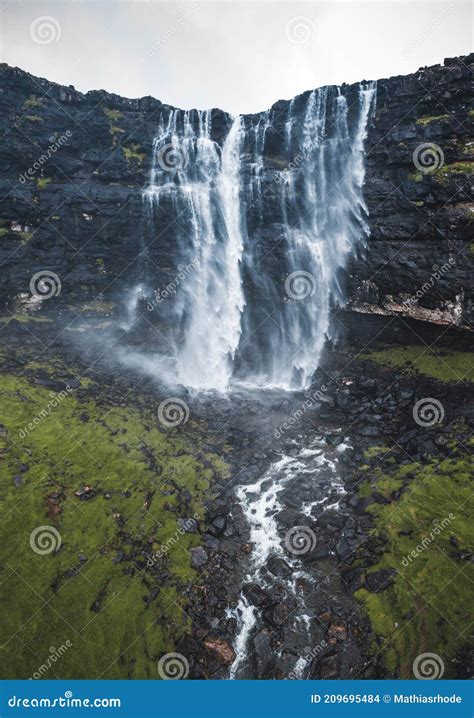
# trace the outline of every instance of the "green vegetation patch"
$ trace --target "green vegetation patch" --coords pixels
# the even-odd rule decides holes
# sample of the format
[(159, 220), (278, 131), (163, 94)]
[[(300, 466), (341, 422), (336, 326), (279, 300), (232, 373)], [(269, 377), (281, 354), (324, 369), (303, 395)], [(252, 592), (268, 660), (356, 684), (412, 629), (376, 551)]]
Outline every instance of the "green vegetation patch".
[(462, 175), (472, 175), (474, 171), (474, 162), (467, 161), (465, 162), (457, 162), (449, 164), (445, 164), (441, 166), (433, 173), (438, 179), (442, 181), (447, 179), (451, 176)]
[(368, 508), (375, 520), (374, 539), (384, 542), (385, 550), (378, 562), (368, 569), (368, 574), (382, 569), (396, 570), (392, 586), (378, 593), (371, 593), (363, 587), (354, 594), (366, 607), (377, 638), (376, 652), (382, 652), (387, 670), (402, 678), (413, 678), (412, 665), (418, 655), (425, 652), (437, 653), (443, 660), (446, 678), (456, 676), (456, 668), (452, 661), (469, 639), (469, 627), (472, 604), (472, 582), (474, 578), (474, 567), (468, 558), (473, 549), (474, 539), (471, 515), (473, 498), (470, 482), (473, 467), (466, 454), (460, 454), (426, 464), (414, 463), (402, 466), (387, 475), (379, 472), (369, 491), (366, 483), (361, 489), (360, 496), (367, 496), (374, 490), (390, 497), (392, 487), (404, 487), (399, 500), (384, 504), (373, 504)]
[[(156, 660), (190, 630), (186, 596), (196, 572), (190, 566), (189, 548), (199, 543), (199, 534), (179, 531), (178, 518), (203, 517), (203, 498), (209, 494), (211, 481), (226, 475), (226, 465), (217, 455), (201, 450), (200, 428), (192, 419), (184, 426), (165, 430), (159, 423), (155, 412), (121, 395), (118, 406), (106, 391), (84, 379), (78, 389), (52, 391), (38, 383), (38, 377), (51, 375), (41, 367), (30, 365), (20, 375), (4, 374), (0, 379), (0, 488), (2, 519), (0, 527), (0, 608), (2, 616), (0, 643), (4, 678), (28, 678), (45, 663), (53, 647), (68, 647), (43, 677), (50, 678), (158, 678)], [(43, 536), (50, 536), (55, 550), (42, 555), (31, 548), (32, 532), (44, 526)]]
[(42, 98), (38, 98), (37, 96), (33, 95), (32, 95), (24, 102), (23, 107), (26, 109), (39, 108), (43, 107), (44, 102)]
[(29, 242), (32, 238), (33, 236), (33, 232), (28, 232), (24, 231), (26, 232), (18, 232), (16, 233), (23, 243)]
[(145, 153), (139, 151), (141, 145), (133, 143), (130, 147), (123, 146), (122, 149), (124, 155), (129, 163), (135, 163), (141, 165), (145, 157)]
[(364, 358), (369, 359), (377, 364), (405, 370), (409, 373), (420, 373), (443, 382), (454, 382), (461, 381), (474, 382), (474, 357), (472, 353), (446, 350), (428, 350), (424, 347), (418, 346), (398, 346), (396, 347), (386, 347), (376, 351), (371, 351), (364, 354)]
[(434, 122), (441, 122), (446, 121), (451, 119), (451, 117), (448, 113), (436, 116), (424, 116), (417, 119), (416, 122), (417, 125), (424, 126), (428, 125)]
[(422, 182), (424, 178), (424, 175), (420, 172), (418, 171), (414, 173), (409, 173), (408, 178), (412, 181), (418, 183)]
[(22, 324), (33, 323), (50, 323), (52, 319), (45, 317), (24, 313), (19, 312), (6, 316), (0, 316), (0, 324), (6, 325), (13, 321), (16, 321)]
[(119, 119), (123, 118), (123, 113), (120, 111), (115, 109), (105, 108), (103, 111), (105, 116), (112, 122), (117, 122)]
[(39, 190), (42, 190), (52, 181), (51, 178), (40, 177), (42, 178), (37, 178), (36, 182)]

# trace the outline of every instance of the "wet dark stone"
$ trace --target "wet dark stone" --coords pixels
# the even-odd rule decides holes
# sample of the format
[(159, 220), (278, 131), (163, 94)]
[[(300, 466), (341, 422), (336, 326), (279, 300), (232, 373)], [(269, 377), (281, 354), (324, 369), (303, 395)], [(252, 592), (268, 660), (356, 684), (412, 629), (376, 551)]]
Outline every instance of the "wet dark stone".
[(357, 426), (355, 430), (357, 434), (364, 436), (371, 437), (375, 437), (380, 436), (382, 432), (381, 427), (379, 427), (368, 425), (363, 426), (359, 427)]
[(320, 678), (323, 680), (328, 680), (337, 679), (339, 675), (339, 664), (338, 657), (335, 653), (335, 655), (329, 655), (322, 658), (320, 662), (319, 669)]
[(372, 593), (378, 593), (387, 589), (393, 582), (393, 578), (396, 573), (396, 569), (382, 569), (378, 571), (366, 574), (365, 581), (365, 588)]
[(271, 645), (270, 633), (265, 629), (256, 634), (253, 642), (256, 658), (258, 678), (269, 678), (271, 675), (271, 670), (274, 665), (274, 657)]
[(243, 586), (243, 593), (246, 598), (250, 604), (259, 607), (271, 604), (271, 599), (267, 591), (266, 591), (258, 585), (253, 583), (248, 583)]
[(202, 546), (198, 546), (190, 549), (191, 559), (191, 566), (194, 568), (199, 568), (206, 564), (208, 560), (208, 554)]
[(267, 567), (270, 572), (275, 576), (289, 578), (292, 574), (292, 569), (283, 559), (279, 557), (272, 553), (267, 562)]
[(179, 529), (187, 533), (194, 533), (198, 532), (199, 526), (197, 520), (193, 518), (179, 518), (177, 522)]

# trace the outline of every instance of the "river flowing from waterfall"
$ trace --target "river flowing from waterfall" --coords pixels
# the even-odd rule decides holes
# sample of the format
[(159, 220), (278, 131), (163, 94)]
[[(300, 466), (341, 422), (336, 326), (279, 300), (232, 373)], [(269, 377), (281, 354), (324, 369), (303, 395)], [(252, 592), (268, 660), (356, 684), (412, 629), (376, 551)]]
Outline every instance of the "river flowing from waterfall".
[[(148, 185), (143, 192), (145, 213), (152, 228), (151, 240), (144, 240), (137, 284), (131, 288), (123, 330), (131, 330), (140, 313), (140, 298), (160, 317), (160, 330), (166, 338), (166, 353), (151, 362), (134, 355), (133, 362), (152, 367), (166, 379), (193, 389), (226, 391), (232, 384), (297, 389), (307, 386), (319, 360), (325, 341), (333, 332), (330, 321), (331, 310), (343, 300), (341, 278), (350, 256), (364, 243), (368, 233), (367, 214), (363, 196), (364, 170), (364, 143), (375, 98), (375, 84), (361, 84), (354, 108), (339, 87), (321, 88), (259, 115), (230, 117), (222, 142), (216, 140), (213, 111), (184, 111), (171, 109), (163, 112), (153, 147), (153, 162)], [(147, 261), (148, 246), (172, 223), (175, 235), (177, 264), (169, 271), (170, 286), (157, 283), (152, 263)]]

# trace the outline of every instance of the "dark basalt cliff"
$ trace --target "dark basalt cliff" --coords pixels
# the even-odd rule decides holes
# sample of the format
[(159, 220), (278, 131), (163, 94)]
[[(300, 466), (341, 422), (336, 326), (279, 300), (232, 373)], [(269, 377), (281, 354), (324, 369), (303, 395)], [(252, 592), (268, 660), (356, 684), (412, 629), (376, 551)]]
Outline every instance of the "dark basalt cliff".
[[(102, 91), (78, 92), (3, 64), (0, 76), (0, 120), (3, 138), (0, 154), (0, 303), (11, 308), (18, 294), (27, 292), (32, 274), (46, 268), (59, 274), (62, 284), (61, 300), (74, 303), (98, 296), (117, 298), (137, 272), (137, 256), (146, 233), (141, 190), (147, 183), (153, 143), (161, 115), (171, 109), (152, 97), (130, 100)], [(349, 330), (361, 325), (362, 317), (379, 327), (398, 315), (419, 327), (421, 322), (469, 331), (473, 322), (472, 290), (473, 262), (471, 190), (474, 146), (471, 132), (473, 112), (470, 108), (470, 76), (474, 55), (447, 60), (444, 64), (422, 69), (411, 75), (377, 81), (376, 111), (367, 132), (365, 193), (371, 234), (367, 247), (352, 259), (347, 277), (347, 308), (337, 318)], [(295, 159), (284, 155), (282, 139), (287, 101), (275, 103), (275, 122), (267, 134), (264, 151), (266, 179), (270, 185), (273, 175)], [(153, 228), (154, 232), (152, 253), (165, 278), (167, 267), (173, 266), (173, 227)], [(220, 143), (230, 128), (230, 116), (214, 109), (212, 119), (213, 138)], [(259, 233), (262, 242), (271, 241), (277, 231), (268, 215)], [(358, 85), (341, 87), (351, 107), (356, 101)], [(244, 117), (247, 124), (256, 121), (257, 115)]]

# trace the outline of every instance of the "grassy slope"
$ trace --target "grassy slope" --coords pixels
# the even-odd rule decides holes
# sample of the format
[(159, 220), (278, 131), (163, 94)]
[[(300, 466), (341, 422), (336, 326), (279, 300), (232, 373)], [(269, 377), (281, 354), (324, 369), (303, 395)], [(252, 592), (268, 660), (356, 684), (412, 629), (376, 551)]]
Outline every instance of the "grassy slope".
[[(385, 551), (376, 565), (370, 568), (370, 572), (384, 568), (397, 569), (397, 576), (392, 586), (379, 594), (360, 589), (355, 595), (366, 604), (376, 635), (384, 637), (381, 645), (387, 669), (405, 678), (412, 678), (412, 662), (422, 652), (435, 652), (443, 658), (446, 668), (446, 676), (453, 675), (453, 667), (449, 664), (458, 650), (468, 640), (474, 573), (472, 563), (457, 558), (449, 537), (455, 536), (459, 543), (457, 551), (467, 551), (473, 548), (471, 523), (472, 497), (469, 462), (465, 459), (450, 458), (443, 461), (422, 465), (415, 463), (405, 465), (388, 474), (382, 473), (371, 483), (371, 491), (375, 490), (387, 496), (404, 485), (408, 486), (399, 500), (383, 505), (375, 504), (370, 507), (376, 521), (375, 533), (386, 541)], [(450, 519), (437, 534), (431, 531), (445, 519)], [(407, 473), (417, 478), (412, 484), (406, 482)], [(415, 548), (421, 545), (424, 538), (426, 548), (419, 552)], [(367, 493), (365, 484), (361, 491), (362, 496)]]
[[(0, 377), (0, 421), (9, 432), (0, 441), (0, 501), (2, 516), (0, 528), (0, 609), (2, 616), (0, 632), (0, 656), (3, 678), (30, 677), (45, 661), (52, 647), (59, 647), (68, 640), (73, 644), (48, 672), (46, 677), (77, 678), (157, 678), (156, 658), (168, 651), (189, 627), (183, 590), (194, 574), (189, 563), (189, 547), (198, 543), (198, 534), (182, 534), (155, 568), (147, 567), (145, 552), (156, 552), (177, 530), (177, 517), (203, 516), (202, 502), (212, 476), (225, 474), (226, 466), (218, 457), (199, 451), (197, 428), (190, 423), (184, 428), (166, 430), (160, 427), (155, 414), (107, 404), (107, 395), (97, 403), (91, 398), (102, 393), (86, 386), (71, 393), (22, 440), (18, 432), (48, 404), (52, 392), (11, 374)], [(63, 541), (59, 552), (40, 556), (30, 548), (30, 534), (37, 526), (55, 526)], [(74, 493), (84, 485), (92, 485), (98, 494), (83, 502)], [(158, 596), (149, 604), (143, 599), (159, 588)], [(183, 489), (189, 490), (189, 504), (182, 504)], [(145, 460), (151, 453), (157, 465), (150, 467)], [(120, 550), (125, 556), (121, 562), (113, 563)], [(53, 496), (59, 493), (59, 514)]]
[[(445, 665), (445, 677), (456, 675), (453, 660), (460, 648), (472, 640), (472, 630), (468, 630), (472, 617), (472, 589), (474, 585), (473, 564), (456, 556), (457, 552), (472, 552), (474, 548), (474, 534), (472, 524), (472, 451), (474, 440), (465, 425), (460, 424), (449, 444), (452, 453), (446, 458), (400, 465), (392, 458), (385, 458), (386, 447), (373, 447), (366, 454), (366, 459), (380, 459), (379, 466), (369, 471), (369, 466), (363, 467), (371, 478), (361, 484), (359, 496), (367, 496), (376, 491), (390, 500), (390, 504), (373, 504), (369, 508), (375, 519), (374, 538), (383, 540), (385, 549), (378, 562), (367, 571), (372, 572), (384, 568), (397, 569), (394, 584), (381, 593), (371, 593), (362, 588), (355, 594), (366, 606), (380, 643), (373, 646), (374, 652), (382, 651), (387, 669), (402, 678), (413, 678), (412, 663), (420, 653), (433, 652), (440, 655)], [(455, 352), (426, 352), (418, 347), (398, 347), (369, 353), (366, 357), (379, 364), (405, 369), (446, 382), (473, 379), (473, 359), (471, 354)], [(439, 533), (430, 533), (447, 517), (448, 521)], [(455, 549), (450, 540), (453, 535), (459, 543)], [(424, 538), (426, 543), (421, 552), (416, 550)], [(401, 496), (393, 495), (402, 488)], [(409, 559), (412, 550), (417, 554)]]
[(364, 357), (378, 364), (405, 370), (410, 373), (419, 373), (430, 377), (442, 382), (467, 381), (474, 382), (474, 357), (472, 353), (464, 352), (454, 352), (441, 349), (435, 351), (419, 346), (407, 346), (403, 347), (390, 347), (364, 353)]

